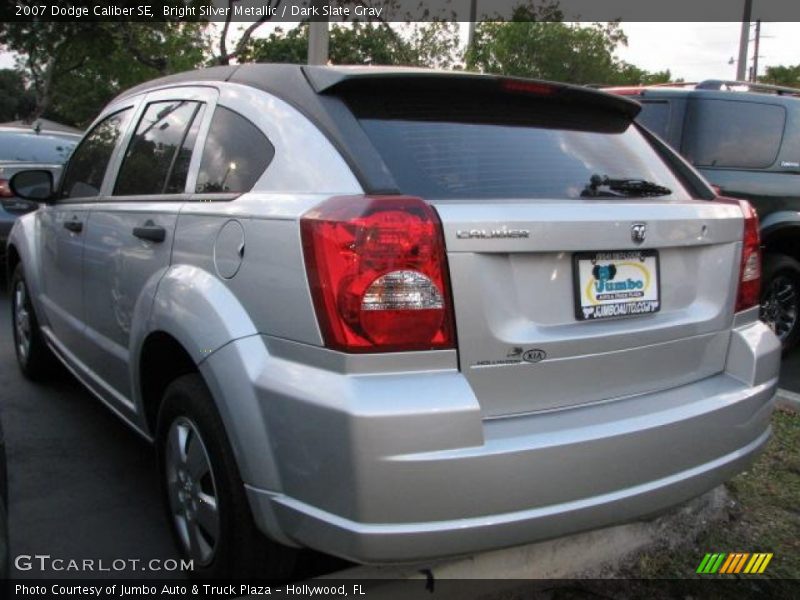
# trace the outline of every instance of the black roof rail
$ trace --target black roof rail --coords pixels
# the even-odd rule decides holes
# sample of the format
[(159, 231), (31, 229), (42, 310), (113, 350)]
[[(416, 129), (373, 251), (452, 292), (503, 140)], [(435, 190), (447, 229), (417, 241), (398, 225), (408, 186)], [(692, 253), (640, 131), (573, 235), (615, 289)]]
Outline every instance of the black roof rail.
[(696, 84), (695, 89), (702, 90), (723, 90), (735, 87), (746, 87), (749, 91), (782, 95), (789, 95), (800, 96), (800, 88), (795, 88), (743, 81), (709, 79)]

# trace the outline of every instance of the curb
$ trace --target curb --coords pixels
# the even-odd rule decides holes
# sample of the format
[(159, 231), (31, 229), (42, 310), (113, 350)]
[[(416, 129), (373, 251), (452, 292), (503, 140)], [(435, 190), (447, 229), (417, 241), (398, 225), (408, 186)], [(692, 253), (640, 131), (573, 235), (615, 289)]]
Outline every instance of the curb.
[(477, 585), (465, 595), (463, 589), (453, 590), (454, 600), (463, 600), (474, 597), (488, 598), (487, 593), (516, 588), (523, 582), (513, 580), (592, 578), (613, 576), (617, 570), (642, 552), (660, 546), (674, 546), (705, 529), (709, 523), (723, 518), (730, 499), (723, 485), (676, 507), (654, 518), (566, 536), (561, 538), (434, 563), (391, 566), (359, 566), (319, 577), (315, 582), (322, 583), (326, 579), (369, 580), (383, 579), (383, 584), (370, 585), (371, 591), (378, 591), (381, 599), (407, 598), (416, 581), (420, 591), (429, 590), (435, 580), (487, 580), (491, 587)]
[(787, 409), (796, 412), (800, 412), (800, 394), (781, 388), (779, 388), (776, 394), (776, 405), (781, 408)]

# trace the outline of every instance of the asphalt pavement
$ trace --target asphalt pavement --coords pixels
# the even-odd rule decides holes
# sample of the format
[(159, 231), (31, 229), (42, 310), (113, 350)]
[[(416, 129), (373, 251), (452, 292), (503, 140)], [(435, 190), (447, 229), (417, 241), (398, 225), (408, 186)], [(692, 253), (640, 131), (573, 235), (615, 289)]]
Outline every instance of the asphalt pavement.
[[(178, 559), (161, 505), (153, 448), (129, 429), (66, 372), (48, 384), (33, 384), (22, 377), (16, 365), (13, 347), (8, 296), (3, 292), (0, 302), (0, 408), (6, 440), (9, 482), (10, 553), (13, 577), (85, 577), (91, 574), (68, 570), (69, 563), (50, 564), (50, 559), (31, 559), (32, 569), (26, 570), (28, 559), (21, 559), (22, 570), (15, 569), (14, 558), (18, 556), (50, 555), (51, 559), (95, 560), (95, 569), (102, 563), (106, 567), (121, 566), (119, 559), (126, 561), (126, 568), (118, 572), (97, 572), (102, 578), (115, 574), (131, 577), (176, 577), (176, 573), (142, 572), (129, 560)], [(42, 572), (38, 568), (43, 561), (51, 567)]]
[[(186, 576), (170, 562), (179, 559), (162, 506), (153, 447), (131, 430), (65, 371), (48, 384), (35, 384), (23, 378), (17, 366), (13, 347), (9, 300), (6, 290), (0, 287), (0, 414), (5, 434), (8, 466), (11, 576), (21, 578), (71, 578), (114, 577), (136, 579), (181, 579)], [(351, 565), (345, 561), (306, 550), (301, 554), (297, 569), (298, 579), (337, 571)], [(70, 570), (72, 560), (82, 565), (84, 560), (93, 561), (91, 570)]]

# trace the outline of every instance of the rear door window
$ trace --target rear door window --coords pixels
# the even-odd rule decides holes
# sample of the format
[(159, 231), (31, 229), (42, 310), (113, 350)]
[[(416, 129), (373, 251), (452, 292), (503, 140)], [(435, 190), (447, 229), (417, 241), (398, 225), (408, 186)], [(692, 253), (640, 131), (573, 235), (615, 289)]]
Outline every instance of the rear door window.
[(200, 193), (242, 193), (250, 190), (272, 160), (275, 151), (273, 146), (262, 132), (251, 122), (237, 113), (220, 105), (215, 110), (205, 144), (195, 190)]
[(189, 163), (197, 134), (197, 130), (203, 107), (200, 103), (188, 101), (169, 101), (149, 103), (139, 122), (127, 150), (121, 166), (114, 191), (114, 195), (148, 195), (184, 192)]
[(75, 198), (94, 197), (99, 195), (107, 167), (115, 147), (126, 127), (131, 114), (131, 109), (126, 109), (108, 117), (95, 126), (77, 148), (68, 164), (66, 172), (62, 181), (61, 194), (62, 198)]
[(693, 164), (703, 167), (758, 169), (768, 167), (774, 163), (777, 157), (783, 136), (786, 117), (785, 108), (777, 105), (731, 100), (705, 99), (694, 99), (688, 103), (684, 132), (683, 152)]
[(588, 108), (568, 108), (549, 103), (526, 103), (515, 106), (511, 100), (475, 99), (464, 101), (426, 97), (424, 101), (387, 99), (385, 104), (374, 98), (349, 102), (361, 125), (391, 172), (401, 191), (430, 199), (579, 198), (593, 175), (649, 180), (681, 194), (686, 193), (678, 180), (636, 127), (626, 119)]

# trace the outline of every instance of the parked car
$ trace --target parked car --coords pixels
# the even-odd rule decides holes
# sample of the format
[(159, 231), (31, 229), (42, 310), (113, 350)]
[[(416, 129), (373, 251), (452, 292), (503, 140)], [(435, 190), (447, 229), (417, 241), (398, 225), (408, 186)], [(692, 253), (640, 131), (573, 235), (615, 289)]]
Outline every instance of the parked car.
[(787, 351), (800, 344), (800, 89), (731, 81), (710, 80), (699, 83), (670, 86), (611, 88), (617, 93), (633, 97), (643, 105), (639, 120), (685, 156), (722, 194), (748, 200), (755, 206), (761, 221), (761, 235), (764, 252), (761, 317), (778, 335)]
[(12, 178), (12, 190), (43, 205), (14, 225), (8, 251), (18, 363), (27, 377), (42, 377), (54, 355), (130, 427), (157, 445), (166, 510), (182, 552), (195, 561), (195, 575), (286, 575), (297, 547), (309, 547), (364, 563), (417, 561), (514, 545), (650, 515), (701, 493), (743, 470), (767, 441), (780, 358), (779, 341), (758, 318), (759, 246), (755, 214), (744, 202), (714, 203), (715, 193), (682, 158), (634, 122), (640, 106), (620, 96), (563, 84), (417, 69), (318, 67), (253, 64), (209, 69), (161, 78), (123, 93), (104, 109), (70, 159), (57, 190), (48, 172), (25, 171)]
[(0, 580), (5, 581), (8, 579), (10, 572), (9, 528), (8, 521), (8, 496), (7, 467), (5, 445), (5, 440), (3, 432), (2, 423), (0, 423)]
[(0, 127), (0, 247), (4, 250), (8, 236), (14, 221), (17, 217), (33, 210), (37, 207), (36, 203), (16, 197), (11, 191), (7, 181), (18, 171), (32, 169), (45, 169), (51, 171), (57, 181), (61, 169), (75, 145), (80, 141), (82, 136), (68, 133), (33, 129), (27, 130), (16, 127)]

